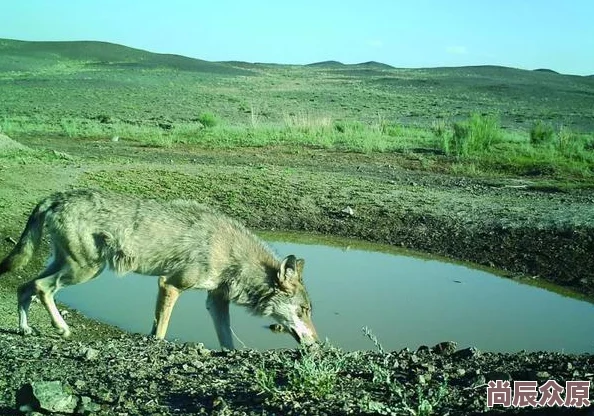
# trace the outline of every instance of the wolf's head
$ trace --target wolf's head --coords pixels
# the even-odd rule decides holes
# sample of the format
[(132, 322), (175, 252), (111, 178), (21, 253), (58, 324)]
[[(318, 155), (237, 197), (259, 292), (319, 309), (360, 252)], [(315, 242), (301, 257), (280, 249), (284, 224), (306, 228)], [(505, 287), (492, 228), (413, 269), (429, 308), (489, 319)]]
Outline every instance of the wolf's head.
[(307, 292), (303, 282), (302, 275), (304, 264), (304, 259), (298, 259), (293, 255), (288, 255), (281, 263), (275, 278), (277, 289), (271, 303), (272, 305), (272, 310), (270, 315), (290, 333), (296, 341), (302, 344), (311, 344), (317, 341), (318, 337), (314, 326), (311, 317), (312, 306)]

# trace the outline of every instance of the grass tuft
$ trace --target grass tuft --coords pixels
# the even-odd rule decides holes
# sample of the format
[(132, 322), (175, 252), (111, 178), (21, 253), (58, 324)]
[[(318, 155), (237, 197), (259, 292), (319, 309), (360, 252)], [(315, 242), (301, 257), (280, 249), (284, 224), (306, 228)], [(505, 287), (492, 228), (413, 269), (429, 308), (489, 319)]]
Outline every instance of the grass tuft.
[(454, 123), (452, 127), (453, 129), (451, 136), (447, 136), (442, 133), (441, 140), (442, 150), (447, 154), (453, 154), (457, 156), (467, 157), (475, 155), (479, 155), (490, 150), (493, 146), (501, 141), (502, 134), (501, 133), (498, 119), (494, 116), (485, 116), (473, 113), (468, 120)]
[(345, 365), (345, 356), (337, 349), (325, 342), (316, 348), (299, 348), (297, 359), (279, 359), (270, 366), (263, 362), (255, 371), (256, 382), (261, 392), (267, 394), (276, 399), (311, 397), (322, 399), (334, 391), (338, 380), (338, 375)]
[(534, 122), (530, 129), (530, 143), (536, 146), (545, 145), (549, 145), (553, 143), (555, 134), (553, 127), (550, 123), (547, 123), (540, 120)]
[(209, 112), (203, 112), (198, 116), (198, 120), (204, 127), (209, 128), (215, 127), (215, 126), (219, 124), (219, 120), (218, 119), (213, 113)]

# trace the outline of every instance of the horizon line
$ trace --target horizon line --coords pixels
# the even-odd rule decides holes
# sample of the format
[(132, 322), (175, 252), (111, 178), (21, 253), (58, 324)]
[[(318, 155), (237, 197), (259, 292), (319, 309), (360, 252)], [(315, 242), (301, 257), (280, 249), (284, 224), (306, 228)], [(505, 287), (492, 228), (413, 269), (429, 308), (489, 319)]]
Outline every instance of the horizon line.
[(391, 69), (409, 69), (413, 70), (432, 69), (444, 69), (489, 67), (513, 69), (522, 71), (537, 72), (550, 72), (558, 75), (582, 77), (594, 77), (594, 73), (588, 74), (581, 74), (560, 72), (548, 67), (531, 68), (533, 69), (504, 65), (483, 63), (485, 64), (461, 65), (441, 65), (421, 67), (422, 66), (397, 66), (379, 61), (373, 60), (351, 63), (346, 63), (339, 60), (329, 59), (300, 64), (296, 63), (263, 62), (261, 61), (247, 61), (234, 59), (218, 60), (209, 60), (197, 57), (169, 52), (156, 52), (151, 50), (114, 42), (102, 40), (28, 40), (2, 37), (0, 40), (35, 43), (103, 43), (137, 50), (153, 54), (176, 56), (213, 63), (243, 63), (257, 65), (311, 66), (329, 63), (347, 66), (353, 66), (369, 64), (376, 64), (385, 66)]

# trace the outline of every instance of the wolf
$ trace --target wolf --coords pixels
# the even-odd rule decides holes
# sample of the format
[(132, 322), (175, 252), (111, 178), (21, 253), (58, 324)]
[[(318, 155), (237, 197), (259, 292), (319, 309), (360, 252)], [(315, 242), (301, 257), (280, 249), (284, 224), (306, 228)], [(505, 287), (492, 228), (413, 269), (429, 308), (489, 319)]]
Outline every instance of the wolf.
[(53, 255), (44, 271), (35, 278), (19, 286), (17, 293), (18, 297), (19, 331), (24, 335), (32, 334), (32, 329), (28, 323), (28, 311), (34, 294), (38, 297), (49, 313), (52, 324), (63, 337), (68, 338), (72, 332), (55, 305), (54, 296), (60, 288), (89, 281), (108, 268), (121, 275), (131, 272), (158, 277), (158, 294), (151, 334), (160, 340), (165, 337), (172, 310), (180, 294), (190, 288), (207, 290), (206, 306), (211, 316), (221, 348), (234, 349), (229, 312), (230, 301), (245, 307), (254, 315), (273, 317), (301, 345), (311, 345), (319, 341), (312, 319), (312, 305), (303, 280), (304, 260), (292, 254), (280, 259), (268, 245), (238, 221), (194, 200), (174, 200), (165, 202), (122, 195), (94, 189), (76, 189), (52, 194), (39, 202), (29, 216), (26, 226), (14, 248), (0, 264), (0, 275), (21, 268), (29, 262), (40, 244), (44, 226), (48, 232)]

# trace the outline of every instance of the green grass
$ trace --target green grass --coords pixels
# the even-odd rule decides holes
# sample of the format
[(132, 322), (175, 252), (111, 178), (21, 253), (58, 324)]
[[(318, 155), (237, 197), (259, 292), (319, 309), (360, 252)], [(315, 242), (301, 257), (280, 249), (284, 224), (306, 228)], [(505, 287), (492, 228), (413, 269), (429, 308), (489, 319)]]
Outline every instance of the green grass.
[[(345, 368), (348, 360), (359, 359), (360, 352), (345, 353), (326, 342), (315, 348), (300, 348), (296, 359), (285, 356), (274, 356), (272, 363), (264, 361), (255, 368), (255, 379), (259, 392), (273, 400), (282, 402), (303, 399), (313, 399), (322, 400), (340, 391), (340, 374)], [(372, 399), (368, 394), (363, 394), (358, 403), (362, 411), (383, 414), (391, 414), (395, 412), (417, 416), (428, 416), (434, 413), (433, 409), (447, 397), (447, 378), (440, 383), (436, 393), (434, 388), (429, 390), (425, 384), (420, 382), (414, 392), (409, 391), (399, 382), (393, 378), (389, 362), (389, 356), (383, 349), (376, 338), (368, 328), (363, 328), (364, 335), (374, 343), (383, 359), (383, 363), (379, 364), (371, 359), (368, 364), (373, 376), (372, 383), (387, 389), (393, 397), (399, 397), (399, 403), (394, 406), (389, 406), (377, 400)], [(427, 389), (433, 394), (426, 394)]]
[(441, 129), (433, 129), (441, 140), (441, 146), (443, 151), (447, 154), (466, 157), (488, 152), (492, 149), (494, 145), (500, 142), (502, 134), (499, 125), (498, 119), (494, 116), (484, 116), (474, 113), (468, 120), (454, 123), (451, 134), (444, 133)]
[[(338, 390), (340, 373), (349, 359), (358, 359), (359, 352), (345, 354), (327, 342), (318, 348), (310, 349), (301, 349), (299, 358), (295, 359), (276, 357), (274, 363), (262, 362), (255, 370), (255, 379), (261, 394), (265, 394), (272, 399), (281, 401), (294, 400), (301, 398), (313, 398), (322, 400)], [(423, 416), (432, 415), (435, 407), (447, 397), (447, 380), (445, 379), (440, 383), (436, 393), (432, 390), (432, 395), (426, 393), (427, 386), (420, 382), (414, 392), (407, 391), (405, 387), (393, 377), (388, 355), (372, 332), (366, 326), (362, 331), (374, 344), (383, 358), (383, 363), (379, 364), (372, 360), (368, 363), (372, 376), (372, 383), (388, 390), (391, 395), (399, 398), (399, 404), (393, 407), (387, 405), (364, 394), (360, 399), (358, 404), (362, 411), (383, 414), (391, 414), (396, 411), (405, 414)]]
[(208, 112), (203, 112), (198, 118), (198, 122), (200, 122), (204, 127), (209, 128), (216, 126), (219, 122), (216, 116), (212, 113)]
[(170, 147), (182, 144), (210, 147), (239, 147), (298, 146), (364, 153), (377, 152), (419, 154), (420, 168), (473, 175), (494, 174), (535, 175), (589, 179), (593, 171), (592, 149), (594, 121), (587, 110), (594, 107), (594, 78), (562, 75), (544, 71), (526, 71), (494, 66), (456, 68), (400, 69), (373, 62), (354, 65), (329, 62), (305, 66), (253, 64), (237, 62), (210, 62), (172, 55), (157, 54), (102, 42), (25, 42), (0, 39), (0, 129), (16, 139), (23, 135), (59, 135), (75, 139), (81, 138), (110, 139), (115, 136), (149, 146)]
[(216, 63), (151, 53), (118, 45), (96, 42), (20, 42), (0, 40), (0, 89), (3, 99), (0, 105), (0, 116), (45, 114), (54, 120), (70, 117), (90, 118), (103, 115), (126, 121), (194, 121), (202, 112), (210, 112), (232, 124), (251, 123), (253, 108), (263, 122), (281, 122), (287, 114), (298, 114), (304, 111), (327, 115), (333, 119), (368, 122), (377, 120), (379, 112), (387, 122), (409, 125), (416, 123), (428, 128), (435, 119), (459, 120), (474, 112), (501, 115), (501, 123), (507, 126), (527, 128), (533, 120), (559, 120), (582, 132), (594, 130), (594, 123), (585, 110), (594, 106), (594, 79), (499, 67), (412, 69), (388, 68), (376, 65), (292, 66), (237, 63)]
[(358, 121), (333, 120), (329, 117), (319, 117), (306, 113), (292, 116), (287, 116), (283, 122), (239, 125), (230, 125), (212, 115), (214, 121), (208, 128), (200, 121), (180, 123), (174, 122), (161, 126), (157, 123), (133, 123), (116, 121), (105, 123), (100, 120), (65, 118), (57, 122), (37, 117), (31, 121), (21, 117), (5, 118), (0, 121), (1, 130), (13, 138), (22, 135), (62, 135), (73, 139), (88, 138), (107, 140), (117, 136), (121, 140), (131, 141), (154, 147), (170, 147), (180, 144), (186, 144), (209, 148), (262, 147), (273, 146), (296, 146), (362, 153), (383, 152), (413, 153), (419, 151), (433, 151), (435, 156), (420, 156), (421, 168), (429, 170), (441, 166), (454, 173), (474, 176), (500, 174), (564, 177), (591, 179), (594, 172), (594, 135), (577, 133), (562, 127), (549, 145), (534, 144), (526, 131), (503, 131), (493, 117), (485, 117), (474, 114), (464, 121), (437, 126), (430, 129), (414, 126), (407, 126), (382, 120), (365, 123)]
[(467, 120), (454, 123), (450, 128), (440, 125), (432, 129), (439, 142), (439, 146), (444, 153), (451, 156), (456, 161), (451, 167), (453, 172), (474, 175), (479, 175), (483, 172), (490, 174), (498, 173), (533, 176), (547, 175), (558, 177), (591, 178), (594, 172), (594, 135), (577, 133), (562, 127), (557, 134), (551, 131), (547, 124), (540, 122), (535, 123), (529, 133), (522, 131), (504, 131), (499, 125), (496, 117), (473, 114)]
[(553, 143), (554, 137), (554, 131), (553, 127), (550, 123), (537, 120), (533, 124), (530, 130), (530, 143), (534, 145), (549, 145)]
[(221, 122), (216, 116), (205, 113), (198, 122), (172, 123), (163, 128), (154, 123), (147, 124), (116, 121), (111, 123), (106, 123), (96, 120), (65, 118), (57, 122), (42, 119), (4, 118), (0, 123), (3, 132), (12, 137), (27, 135), (57, 134), (72, 138), (85, 138), (108, 139), (117, 135), (120, 139), (134, 141), (160, 147), (167, 147), (177, 144), (191, 144), (209, 147), (258, 147), (282, 145), (301, 146), (359, 152), (379, 152), (402, 151), (416, 146), (431, 145), (434, 141), (430, 132), (419, 128), (402, 126), (394, 124), (380, 126), (358, 122), (334, 122), (329, 118), (316, 118), (308, 115), (288, 116), (280, 123), (261, 123), (256, 126), (246, 125), (231, 125)]
[(337, 349), (328, 344), (322, 344), (317, 348), (310, 349), (300, 348), (298, 359), (287, 359), (276, 362), (276, 367), (280, 366), (280, 370), (275, 370), (268, 367), (265, 362), (255, 369), (255, 376), (256, 382), (261, 392), (267, 394), (276, 399), (283, 399), (288, 398), (295, 399), (304, 397), (322, 399), (332, 393), (337, 386), (339, 373), (344, 366), (346, 357)]

